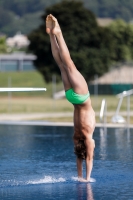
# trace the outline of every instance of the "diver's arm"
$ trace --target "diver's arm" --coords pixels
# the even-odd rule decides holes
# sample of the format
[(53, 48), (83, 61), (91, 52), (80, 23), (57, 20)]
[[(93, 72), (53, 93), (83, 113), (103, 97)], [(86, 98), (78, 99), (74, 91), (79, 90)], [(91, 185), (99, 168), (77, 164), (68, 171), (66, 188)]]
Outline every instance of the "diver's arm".
[(91, 172), (93, 167), (93, 157), (92, 159), (88, 158), (86, 158), (86, 180), (89, 181), (90, 181)]
[(78, 158), (77, 159), (77, 167), (78, 177), (79, 179), (82, 178), (82, 159)]
[(86, 181), (90, 181), (90, 178), (93, 166), (93, 156), (95, 145), (95, 144), (94, 140), (90, 137), (89, 136), (85, 139), (86, 151)]

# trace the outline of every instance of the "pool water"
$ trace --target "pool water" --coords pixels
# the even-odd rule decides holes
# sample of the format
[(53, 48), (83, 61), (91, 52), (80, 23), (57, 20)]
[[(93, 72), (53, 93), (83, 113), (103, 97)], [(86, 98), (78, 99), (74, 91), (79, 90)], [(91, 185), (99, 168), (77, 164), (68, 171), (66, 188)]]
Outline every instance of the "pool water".
[[(76, 160), (73, 150), (73, 143), (72, 139), (73, 131), (73, 127), (61, 127), (17, 125), (0, 125), (0, 200), (76, 200), (132, 200), (133, 198), (133, 130), (108, 128), (106, 132), (101, 129), (95, 128), (94, 137), (96, 144), (93, 172), (92, 173), (92, 177), (97, 181), (90, 183), (80, 183), (77, 181)], [(84, 165), (84, 177), (85, 175), (85, 163)]]

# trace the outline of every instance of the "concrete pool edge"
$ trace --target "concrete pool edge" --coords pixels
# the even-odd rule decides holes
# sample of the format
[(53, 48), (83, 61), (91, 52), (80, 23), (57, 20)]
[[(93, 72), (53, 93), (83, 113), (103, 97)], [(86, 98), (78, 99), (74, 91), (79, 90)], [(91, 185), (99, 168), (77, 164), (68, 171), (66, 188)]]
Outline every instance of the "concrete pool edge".
[[(30, 125), (35, 126), (33, 125), (38, 126), (68, 126), (72, 127), (73, 125), (73, 123), (71, 122), (57, 122), (41, 121), (0, 121), (0, 125)], [(105, 127), (109, 128), (113, 127), (120, 128), (126, 128), (128, 127), (133, 128), (133, 126), (131, 123), (130, 125), (124, 124), (118, 124), (108, 123), (105, 125), (104, 125), (100, 123), (96, 123), (96, 127), (102, 128)]]

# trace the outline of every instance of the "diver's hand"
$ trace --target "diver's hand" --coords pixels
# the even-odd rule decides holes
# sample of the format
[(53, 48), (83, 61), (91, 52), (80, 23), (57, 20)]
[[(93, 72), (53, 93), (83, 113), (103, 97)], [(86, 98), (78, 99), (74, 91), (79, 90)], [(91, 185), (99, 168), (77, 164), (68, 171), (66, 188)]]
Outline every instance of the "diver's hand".
[(82, 178), (78, 178), (78, 181), (81, 182), (89, 182), (89, 180)]
[(95, 182), (97, 181), (93, 178), (87, 179), (89, 180), (82, 178), (78, 178), (78, 181), (81, 182)]

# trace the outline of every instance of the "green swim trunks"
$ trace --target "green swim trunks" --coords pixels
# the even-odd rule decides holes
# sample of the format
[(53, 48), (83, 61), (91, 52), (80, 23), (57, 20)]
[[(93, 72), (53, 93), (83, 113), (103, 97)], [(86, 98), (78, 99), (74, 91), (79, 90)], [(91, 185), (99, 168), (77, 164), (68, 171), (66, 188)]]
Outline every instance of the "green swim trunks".
[(89, 91), (87, 94), (83, 95), (82, 95), (75, 93), (73, 89), (72, 88), (68, 90), (65, 92), (65, 93), (67, 100), (73, 104), (81, 104), (85, 102), (89, 97), (90, 96)]

